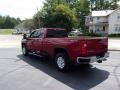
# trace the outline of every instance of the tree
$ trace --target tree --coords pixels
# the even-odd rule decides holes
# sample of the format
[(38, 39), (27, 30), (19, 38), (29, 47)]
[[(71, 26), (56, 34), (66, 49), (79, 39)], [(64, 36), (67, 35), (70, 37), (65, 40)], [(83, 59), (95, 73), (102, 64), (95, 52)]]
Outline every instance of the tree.
[(76, 19), (77, 21), (75, 14), (72, 10), (70, 10), (69, 6), (66, 6), (62, 4), (58, 5), (55, 9), (55, 10), (52, 15), (52, 16), (49, 21), (45, 24), (45, 27), (49, 27), (64, 28), (68, 30), (68, 31), (72, 29), (74, 26), (75, 28), (76, 23)]
[(89, 0), (90, 8), (91, 12), (95, 6), (96, 0)]
[(115, 9), (119, 7), (119, 4), (118, 3), (120, 0), (112, 0), (111, 3), (111, 9)]
[(53, 12), (55, 8), (60, 2), (59, 0), (45, 0), (43, 8), (41, 10), (37, 10), (37, 12), (35, 15), (34, 13), (33, 20), (35, 27), (36, 28), (44, 27), (44, 24), (45, 26), (47, 22), (49, 22)]
[(21, 22), (21, 20), (19, 18), (17, 19), (14, 18), (9, 16), (0, 16), (0, 28), (3, 29), (12, 29), (13, 28)]
[(23, 21), (18, 25), (17, 24), (16, 28), (25, 28), (30, 30), (34, 29), (33, 19), (32, 21), (32, 19), (28, 19)]
[[(45, 0), (43, 8), (36, 13), (33, 18), (34, 23), (35, 27), (35, 28), (46, 27), (63, 27), (68, 29), (68, 25), (70, 29), (71, 28), (75, 27), (73, 23), (76, 20), (74, 19), (70, 19), (72, 14), (72, 16), (73, 16), (77, 18), (77, 24), (76, 22), (77, 28), (80, 28), (84, 31), (82, 32), (86, 32), (86, 28), (87, 29), (85, 25), (85, 16), (88, 16), (90, 12), (90, 11), (97, 10), (114, 9), (116, 9), (119, 5), (117, 3), (119, 0)], [(66, 14), (66, 13), (70, 12), (71, 12), (71, 15), (70, 14), (70, 13), (68, 14), (70, 15)], [(67, 25), (66, 23), (67, 21)], [(60, 11), (61, 10), (63, 11)], [(67, 11), (68, 9), (68, 12)]]
[(65, 0), (65, 1), (70, 7), (70, 8), (74, 9), (76, 4), (78, 0)]
[(43, 12), (44, 11), (38, 11), (33, 17), (33, 23), (35, 28), (39, 28), (44, 26), (44, 21), (45, 23), (44, 19), (45, 21), (45, 16)]
[(9, 16), (6, 16), (4, 23), (3, 28), (7, 29), (12, 28), (14, 27), (14, 23), (13, 22)]
[(45, 1), (43, 9), (39, 11), (34, 15), (33, 19), (35, 27), (35, 28), (46, 27), (56, 27), (70, 29), (75, 26), (75, 23), (76, 19), (74, 11), (70, 10), (70, 8), (67, 3), (63, 0), (46, 0), (46, 3)]
[(113, 10), (119, 7), (118, 2), (119, 1), (120, 1), (120, 0), (88, 0), (90, 1), (91, 10), (102, 10), (109, 9), (113, 9)]
[(1, 15), (0, 18), (0, 27), (2, 30), (4, 22), (4, 19)]
[(89, 9), (90, 11), (89, 6), (89, 1), (87, 0), (78, 0), (77, 4), (76, 5), (76, 11), (78, 23), (78, 28), (82, 28), (81, 29), (84, 33), (86, 31), (85, 20), (85, 16), (86, 16), (90, 13)]

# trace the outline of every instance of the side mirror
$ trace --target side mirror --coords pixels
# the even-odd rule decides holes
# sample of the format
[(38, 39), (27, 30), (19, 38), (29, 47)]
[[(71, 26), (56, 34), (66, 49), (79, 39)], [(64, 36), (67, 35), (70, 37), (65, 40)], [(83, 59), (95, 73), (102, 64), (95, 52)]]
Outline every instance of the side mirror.
[(23, 34), (23, 39), (27, 39), (27, 35), (25, 34)]

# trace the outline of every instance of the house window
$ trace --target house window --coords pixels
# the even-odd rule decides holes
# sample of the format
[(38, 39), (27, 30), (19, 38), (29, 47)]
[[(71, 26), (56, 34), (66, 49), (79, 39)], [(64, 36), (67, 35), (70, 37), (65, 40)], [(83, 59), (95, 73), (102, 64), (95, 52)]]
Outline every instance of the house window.
[(97, 17), (96, 20), (98, 23), (100, 19), (100, 17)]
[(97, 17), (98, 22), (100, 18), (101, 17)]
[(115, 32), (119, 31), (118, 30), (118, 24), (115, 24)]
[(103, 31), (105, 31), (105, 26), (103, 26)]
[(117, 21), (120, 22), (120, 13), (118, 13), (117, 17)]
[(118, 27), (116, 25), (115, 30), (116, 33), (118, 31)]
[(98, 27), (97, 31), (100, 31)]
[(120, 32), (120, 24), (116, 24), (115, 27), (115, 32)]
[(90, 17), (90, 21), (93, 21), (93, 19), (94, 18)]
[(118, 31), (119, 33), (120, 31), (120, 26)]

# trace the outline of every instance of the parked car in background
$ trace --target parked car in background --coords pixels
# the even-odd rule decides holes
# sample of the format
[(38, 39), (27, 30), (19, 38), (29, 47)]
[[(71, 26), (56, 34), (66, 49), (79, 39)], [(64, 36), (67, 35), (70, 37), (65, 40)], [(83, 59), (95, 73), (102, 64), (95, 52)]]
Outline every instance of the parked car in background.
[(23, 28), (16, 28), (18, 29), (13, 29), (12, 34), (29, 34), (30, 32), (30, 30)]

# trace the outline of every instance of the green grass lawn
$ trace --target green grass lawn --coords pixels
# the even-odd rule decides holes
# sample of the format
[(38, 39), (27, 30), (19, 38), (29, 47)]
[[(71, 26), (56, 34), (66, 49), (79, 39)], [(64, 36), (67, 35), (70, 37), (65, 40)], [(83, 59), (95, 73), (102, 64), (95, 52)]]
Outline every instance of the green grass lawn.
[(12, 30), (14, 29), (0, 29), (0, 35), (8, 35), (12, 34)]

